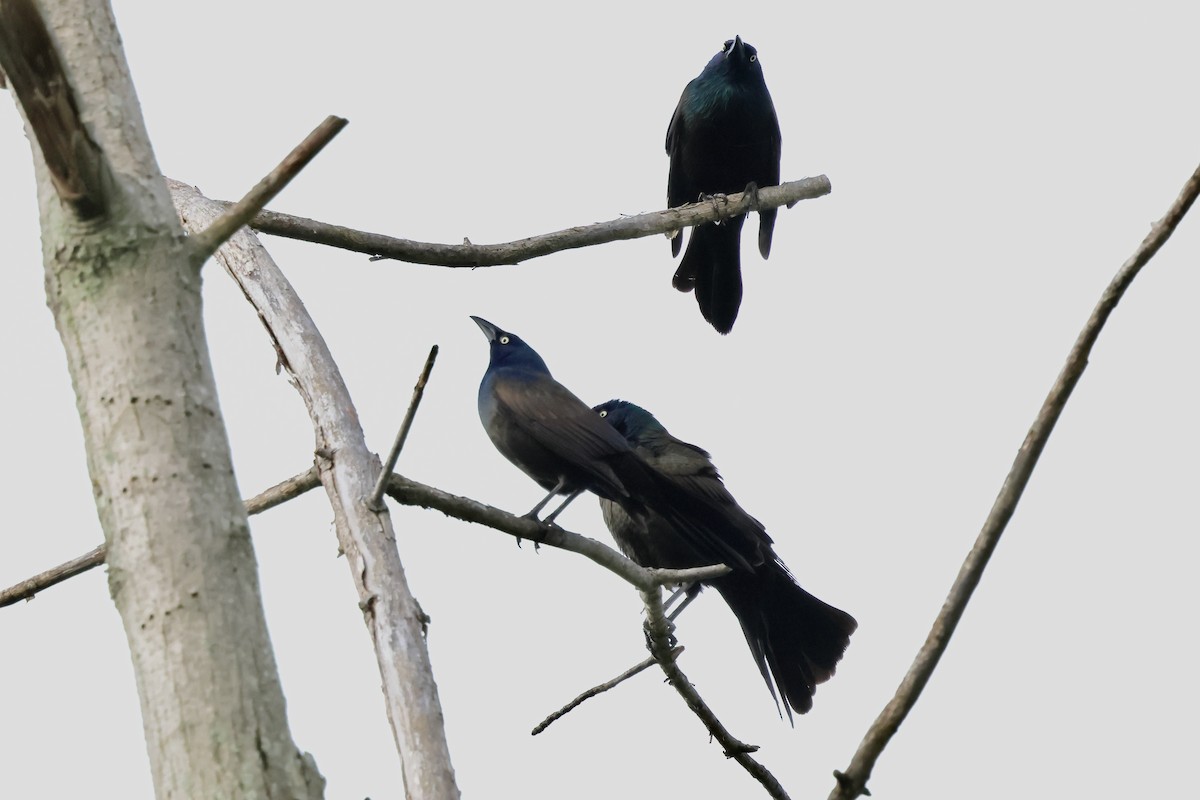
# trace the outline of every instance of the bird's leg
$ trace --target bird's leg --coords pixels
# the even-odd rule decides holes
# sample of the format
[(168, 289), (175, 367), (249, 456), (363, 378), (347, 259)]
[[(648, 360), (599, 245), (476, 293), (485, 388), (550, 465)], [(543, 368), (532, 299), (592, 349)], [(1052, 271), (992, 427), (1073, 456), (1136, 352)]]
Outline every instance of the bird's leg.
[[(568, 494), (565, 500), (552, 513), (542, 520), (542, 523), (548, 525), (554, 524), (555, 518), (575, 499), (583, 492), (582, 488)], [(562, 485), (560, 481), (560, 486)]]
[(695, 583), (690, 583), (677, 589), (671, 596), (664, 605), (664, 610), (668, 609), (676, 600), (681, 593), (684, 597), (683, 602), (669, 614), (667, 618), (669, 622), (673, 622), (698, 595), (700, 587)]
[[(552, 490), (538, 503), (528, 512), (522, 516), (537, 522), (541, 522), (537, 514), (550, 502), (550, 500), (560, 493), (565, 485), (566, 481), (565, 476), (560, 478), (558, 482)], [(560, 506), (559, 511), (562, 511)]]
[[(545, 521), (538, 518), (538, 513), (548, 504), (551, 499), (560, 493), (566, 483), (566, 476), (560, 478), (557, 484), (543, 499), (522, 517), (544, 524), (553, 524), (554, 517), (562, 511), (564, 507), (581, 492), (577, 491), (569, 496)], [(540, 544), (535, 540), (535, 552), (540, 551)], [(517, 536), (517, 546), (521, 546), (522, 538)]]
[[(680, 597), (688, 593), (694, 584), (692, 582), (685, 584), (681, 584), (674, 589), (664, 602), (663, 606), (665, 612), (669, 614), (668, 619), (673, 619), (674, 615), (669, 613), (673, 606), (679, 601)], [(685, 603), (690, 601), (690, 596)]]

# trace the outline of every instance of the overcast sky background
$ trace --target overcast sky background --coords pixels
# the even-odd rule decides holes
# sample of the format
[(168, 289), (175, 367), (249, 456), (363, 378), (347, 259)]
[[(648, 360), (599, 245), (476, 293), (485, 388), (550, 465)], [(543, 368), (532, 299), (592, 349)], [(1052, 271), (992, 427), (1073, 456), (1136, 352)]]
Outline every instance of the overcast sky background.
[[(542, 492), (490, 446), (474, 407), (488, 349), (470, 313), (521, 334), (573, 392), (593, 404), (618, 395), (651, 409), (675, 435), (709, 449), (738, 501), (765, 524), (802, 585), (860, 620), (844, 661), (793, 730), (779, 718), (732, 616), (712, 592), (681, 619), (682, 666), (720, 716), (797, 798), (824, 797), (909, 666), (1073, 341), (1108, 281), (1174, 199), (1200, 158), (1194, 8), (1177, 2), (1102, 9), (1090, 4), (1007, 3), (980, 13), (957, 3), (560, 6), (342, 3), (325, 7), (213, 0), (202, 5), (115, 3), (118, 23), (161, 169), (217, 198), (237, 199), (330, 112), (352, 123), (271, 208), (420, 241), (493, 243), (663, 207), (667, 172), (663, 135), (681, 89), (734, 33), (757, 46), (784, 132), (783, 178), (828, 174), (833, 194), (781, 212), (769, 262), (744, 243), (745, 300), (732, 335), (720, 338), (669, 281), (675, 265), (661, 236), (559, 254), (519, 266), (466, 271), (383, 262), (310, 244), (266, 238), (338, 358), (372, 447), (387, 451), (430, 345), (442, 352), (398, 470), (414, 479), (522, 513)], [(1200, 221), (1194, 210), (1114, 313), (937, 674), (878, 765), (870, 786), (876, 797), (1155, 796), (1178, 793), (1197, 746), (1197, 604)], [(572, 554), (516, 548), (510, 537), (418, 509), (394, 509), (401, 555), (415, 594), (432, 620), (428, 639), (459, 785), (467, 797), (762, 797), (654, 671), (590, 702), (533, 739), (529, 729), (571, 697), (644, 658), (638, 595), (613, 576)], [(0, 794), (6, 797), (152, 796), (130, 658), (102, 569), (0, 612)], [(101, 541), (65, 359), (45, 300), (30, 152), (10, 98), (0, 99), (0, 349), (8, 455), (0, 463), (7, 521), (0, 542), (0, 585), (6, 586), (87, 551)], [(332, 798), (400, 798), (401, 780), (370, 644), (320, 490), (252, 520), (268, 619), (297, 744), (314, 754)], [(313, 435), (299, 396), (274, 369), (274, 354), (254, 313), (219, 267), (205, 267), (208, 334), (241, 490), (248, 497), (312, 464)], [(595, 500), (581, 499), (559, 521), (608, 542)]]

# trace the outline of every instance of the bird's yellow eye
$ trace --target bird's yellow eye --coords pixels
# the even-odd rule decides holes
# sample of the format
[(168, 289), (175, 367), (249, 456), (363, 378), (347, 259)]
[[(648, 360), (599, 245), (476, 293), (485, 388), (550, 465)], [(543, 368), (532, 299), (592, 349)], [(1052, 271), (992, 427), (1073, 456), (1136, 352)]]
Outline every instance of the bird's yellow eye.
[(757, 61), (757, 55), (751, 55), (749, 58), (749, 62), (753, 63)]
[(608, 415), (608, 411), (607, 410), (603, 410), (599, 412), (599, 416), (602, 418), (606, 417)]
[(503, 335), (498, 339), (499, 343), (503, 345), (507, 345), (510, 340), (507, 335)]

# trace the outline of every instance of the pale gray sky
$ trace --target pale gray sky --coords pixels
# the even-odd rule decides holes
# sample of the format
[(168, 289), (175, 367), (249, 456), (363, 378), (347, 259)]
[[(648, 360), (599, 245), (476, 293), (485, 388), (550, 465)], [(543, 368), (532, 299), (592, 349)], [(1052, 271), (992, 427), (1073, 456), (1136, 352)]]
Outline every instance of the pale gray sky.
[[(515, 267), (464, 272), (383, 262), (303, 243), (265, 240), (307, 303), (338, 359), (374, 448), (387, 450), (430, 344), (443, 351), (399, 469), (415, 479), (523, 513), (542, 492), (492, 448), (476, 418), (475, 393), (488, 353), (471, 313), (523, 335), (567, 386), (592, 403), (620, 396), (650, 408), (676, 435), (709, 449), (741, 505), (765, 523), (801, 583), (861, 622), (840, 669), (793, 731), (779, 719), (732, 617), (714, 593), (691, 607), (680, 624), (684, 668), (718, 713), (797, 798), (824, 796), (914, 656), (1075, 336), (1107, 282), (1174, 198), (1200, 157), (1194, 34), (1200, 12), (1176, 1), (1102, 10), (1088, 4), (1007, 3), (979, 13), (957, 3), (859, 4), (602, 4), (583, 12), (533, 5), (339, 3), (331, 7), (213, 0), (199, 7), (118, 2), (115, 11), (162, 170), (219, 198), (237, 198), (330, 112), (352, 123), (273, 205), (274, 209), (419, 240), (495, 242), (662, 207), (666, 183), (665, 128), (682, 87), (735, 32), (757, 46), (782, 124), (784, 179), (827, 173), (834, 193), (781, 213), (770, 262), (744, 246), (745, 302), (732, 336), (719, 338), (669, 282), (675, 265), (661, 237), (565, 253)], [(1154, 796), (1178, 791), (1196, 747), (1197, 483), (1199, 479), (1200, 218), (1190, 218), (1150, 265), (1113, 316), (938, 673), (878, 766), (871, 787), (877, 797)], [(531, 738), (531, 726), (574, 695), (644, 657), (638, 598), (614, 577), (571, 554), (516, 548), (508, 537), (414, 508), (394, 513), (409, 580), (432, 621), (429, 642), (459, 783), (467, 797), (758, 796), (759, 788), (721, 753), (657, 673), (647, 673)], [(133, 675), (120, 623), (100, 569), (0, 613), (0, 793), (6, 797), (151, 796)], [(0, 538), (0, 583), (6, 586), (92, 548), (100, 539), (63, 352), (45, 302), (29, 150), (9, 98), (0, 101), (0, 337), (9, 456), (2, 463), (7, 532)], [(369, 643), (323, 495), (315, 493), (252, 520), (268, 617), (297, 742), (315, 755), (332, 799), (401, 797), (400, 777)], [(312, 430), (252, 311), (219, 268), (205, 268), (208, 332), (241, 488), (247, 497), (311, 464)], [(560, 521), (607, 542), (595, 501), (579, 500)]]

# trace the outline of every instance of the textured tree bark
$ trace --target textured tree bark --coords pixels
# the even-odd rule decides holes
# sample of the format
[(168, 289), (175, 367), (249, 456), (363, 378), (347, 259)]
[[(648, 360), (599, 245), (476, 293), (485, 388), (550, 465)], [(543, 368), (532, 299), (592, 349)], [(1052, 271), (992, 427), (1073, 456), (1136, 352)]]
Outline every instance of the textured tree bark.
[[(58, 58), (45, 58), (12, 45), (35, 40), (10, 26), (0, 46), (5, 71), (32, 75), (33, 94), (14, 84), (30, 136), (37, 173), (48, 301), (64, 345), (82, 422), (96, 504), (107, 543), (110, 591), (124, 624), (134, 667), (157, 797), (315, 798), (323, 795), (323, 782), (312, 759), (294, 746), (287, 724), (284, 700), (266, 628), (246, 515), (238, 494), (203, 330), (198, 259), (181, 229), (148, 141), (111, 12), (103, 0), (46, 0), (40, 13)], [(40, 142), (51, 141), (38, 126), (63, 124), (64, 117), (74, 128), (58, 137), (85, 137), (95, 147), (70, 149), (85, 174), (105, 177), (86, 184), (87, 202), (63, 195), (63, 178), (46, 162)], [(40, 99), (38, 85), (70, 93), (63, 117), (27, 113)], [(21, 25), (38, 23), (38, 10), (30, 0), (3, 0)]]
[[(459, 796), (446, 739), (442, 711), (424, 637), (425, 616), (410, 591), (397, 549), (390, 513), (372, 510), (369, 499), (381, 469), (380, 460), (368, 449), (352, 398), (319, 331), (292, 287), (254, 233), (247, 229), (234, 235), (216, 255), (256, 309), (276, 350), (279, 360), (308, 409), (316, 438), (317, 468), (334, 513), (335, 530), (358, 594), (360, 608), (375, 648), (387, 714), (400, 756), (406, 796), (415, 800), (456, 800)], [(205, 230), (225, 209), (183, 183), (167, 181), (187, 230)]]

